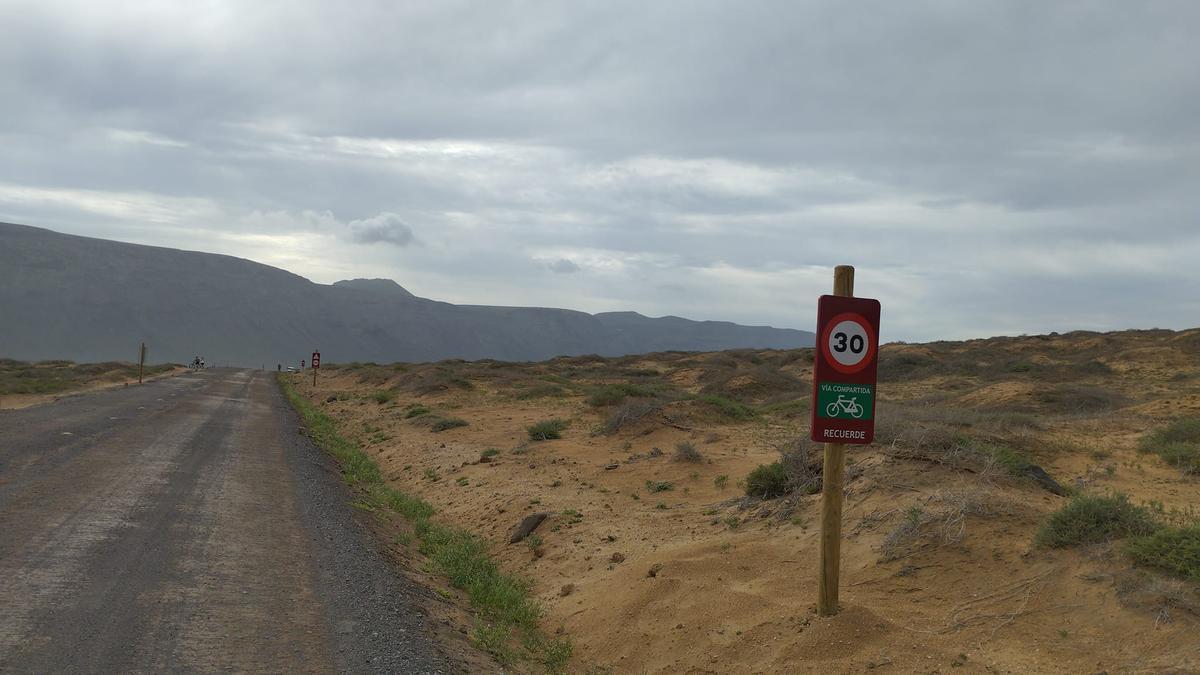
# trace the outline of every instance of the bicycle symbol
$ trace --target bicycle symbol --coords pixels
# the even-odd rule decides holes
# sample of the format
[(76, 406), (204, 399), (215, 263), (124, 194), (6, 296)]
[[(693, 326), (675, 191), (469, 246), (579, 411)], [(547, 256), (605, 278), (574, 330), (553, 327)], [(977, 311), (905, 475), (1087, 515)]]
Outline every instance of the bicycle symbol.
[(861, 418), (864, 412), (864, 407), (857, 402), (856, 397), (846, 399), (843, 395), (839, 395), (836, 401), (830, 403), (826, 408), (827, 417), (834, 418), (838, 417), (840, 412), (851, 416), (855, 418)]

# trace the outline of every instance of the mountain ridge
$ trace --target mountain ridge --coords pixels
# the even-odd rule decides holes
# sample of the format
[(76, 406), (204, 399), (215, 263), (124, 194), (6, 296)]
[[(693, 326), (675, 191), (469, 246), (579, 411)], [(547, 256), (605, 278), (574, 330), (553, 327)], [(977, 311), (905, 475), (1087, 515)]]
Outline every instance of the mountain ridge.
[(20, 359), (68, 358), (81, 361), (130, 360), (143, 340), (149, 345), (152, 360), (186, 361), (203, 354), (210, 363), (261, 365), (297, 362), (313, 349), (321, 349), (328, 361), (431, 361), (452, 358), (524, 361), (592, 353), (611, 356), (666, 350), (707, 351), (734, 348), (789, 348), (813, 345), (812, 332), (672, 317), (651, 318), (632, 312), (589, 313), (567, 309), (509, 306), (459, 305), (418, 297), (392, 279), (352, 279), (321, 285), (289, 271), (234, 256), (134, 244), (61, 233), (25, 225), (0, 223), (0, 355)]

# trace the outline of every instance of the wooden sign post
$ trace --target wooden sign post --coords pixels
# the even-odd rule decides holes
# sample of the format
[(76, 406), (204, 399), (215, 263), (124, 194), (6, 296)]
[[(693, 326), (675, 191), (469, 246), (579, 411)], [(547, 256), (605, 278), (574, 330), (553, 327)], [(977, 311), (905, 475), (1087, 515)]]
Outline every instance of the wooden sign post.
[(315, 350), (313, 351), (311, 359), (311, 367), (313, 374), (313, 387), (316, 388), (317, 376), (317, 371), (320, 365), (320, 352)]
[(825, 617), (838, 612), (840, 549), (846, 444), (869, 444), (873, 439), (880, 304), (874, 299), (854, 298), (854, 267), (837, 265), (834, 272), (834, 294), (819, 299), (814, 365), (811, 428), (811, 439), (824, 443), (818, 596), (818, 612)]
[(143, 378), (144, 366), (147, 352), (145, 343), (142, 341), (139, 351), (139, 374), (138, 383), (143, 384)]

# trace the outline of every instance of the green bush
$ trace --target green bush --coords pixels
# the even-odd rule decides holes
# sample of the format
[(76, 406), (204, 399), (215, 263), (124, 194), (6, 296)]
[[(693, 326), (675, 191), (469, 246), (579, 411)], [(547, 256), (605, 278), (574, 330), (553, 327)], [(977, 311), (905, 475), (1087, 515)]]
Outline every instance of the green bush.
[(432, 411), (426, 407), (418, 405), (414, 405), (409, 407), (405, 414), (405, 419), (410, 419), (427, 415)]
[(458, 418), (446, 418), (438, 420), (432, 424), (431, 431), (436, 433), (455, 428), (468, 426), (468, 422)]
[(531, 440), (540, 441), (561, 438), (561, 432), (567, 428), (569, 422), (559, 419), (553, 419), (540, 422), (527, 428), (528, 435)]
[(1145, 452), (1153, 452), (1155, 446), (1173, 442), (1200, 443), (1200, 418), (1183, 418), (1175, 421), (1166, 427), (1155, 432), (1142, 440), (1141, 449)]
[(1157, 453), (1170, 465), (1187, 474), (1200, 474), (1200, 443), (1172, 442), (1158, 448)]
[(1057, 548), (1102, 542), (1129, 536), (1150, 534), (1158, 528), (1148, 509), (1130, 503), (1125, 495), (1117, 493), (1110, 496), (1088, 495), (1076, 495), (1060, 510), (1052, 514), (1047, 522), (1042, 525), (1036, 536), (1036, 544)]
[(784, 466), (779, 462), (774, 462), (766, 465), (761, 464), (751, 471), (745, 481), (746, 486), (745, 490), (747, 495), (766, 499), (786, 494), (788, 487), (788, 474)]
[(689, 441), (682, 441), (676, 444), (674, 458), (677, 461), (693, 463), (698, 463), (703, 461), (703, 454)]
[(627, 397), (646, 398), (655, 397), (655, 392), (648, 388), (634, 384), (620, 383), (621, 384), (608, 385), (598, 388), (592, 392), (588, 398), (589, 406), (600, 407), (621, 404)]
[(527, 388), (519, 390), (515, 395), (516, 400), (528, 400), (549, 397), (560, 397), (565, 396), (567, 392), (562, 387), (551, 384), (537, 385)]
[(654, 493), (673, 490), (673, 483), (669, 481), (658, 481), (646, 480), (645, 484), (648, 492)]
[(716, 409), (722, 416), (736, 420), (746, 420), (755, 416), (755, 411), (748, 406), (738, 402), (719, 395), (708, 394), (699, 396), (698, 400)]
[(1185, 418), (1177, 420), (1166, 427), (1144, 437), (1139, 445), (1139, 452), (1157, 454), (1166, 462), (1187, 474), (1200, 474), (1200, 418)]
[(374, 393), (372, 397), (377, 404), (384, 404), (389, 402), (394, 399), (395, 395), (394, 392), (383, 390)]
[(1167, 527), (1149, 535), (1136, 538), (1129, 543), (1128, 550), (1136, 564), (1147, 567), (1157, 568), (1195, 582), (1200, 582), (1200, 524), (1184, 528)]

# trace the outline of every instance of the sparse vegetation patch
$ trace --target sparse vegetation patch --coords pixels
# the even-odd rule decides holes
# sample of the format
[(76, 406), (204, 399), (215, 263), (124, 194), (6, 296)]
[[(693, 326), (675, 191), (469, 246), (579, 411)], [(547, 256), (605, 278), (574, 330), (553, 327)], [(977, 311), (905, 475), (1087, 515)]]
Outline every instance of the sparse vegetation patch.
[(719, 395), (711, 394), (698, 396), (697, 400), (709, 406), (724, 417), (735, 420), (746, 420), (755, 416), (754, 410), (748, 406), (728, 398)]
[(766, 499), (781, 496), (788, 492), (788, 478), (787, 471), (780, 462), (774, 462), (770, 464), (761, 464), (749, 473), (745, 481), (745, 491), (747, 495)]
[(1039, 545), (1057, 548), (1097, 543), (1130, 536), (1148, 534), (1156, 530), (1157, 526), (1147, 508), (1132, 504), (1124, 494), (1116, 493), (1108, 496), (1080, 494), (1074, 497), (1061, 509), (1051, 515), (1038, 531), (1036, 541)]
[(559, 419), (553, 419), (540, 422), (530, 426), (527, 430), (528, 436), (531, 440), (538, 441), (542, 441), (561, 438), (561, 432), (567, 428), (569, 422)]
[(682, 441), (676, 444), (674, 458), (677, 461), (693, 463), (698, 463), (703, 461), (703, 454), (689, 441)]
[(624, 402), (627, 397), (650, 398), (655, 396), (655, 392), (647, 387), (629, 383), (619, 383), (621, 384), (606, 385), (595, 389), (588, 397), (588, 404), (594, 407), (616, 405)]
[(1159, 569), (1200, 584), (1200, 524), (1182, 528), (1165, 527), (1152, 534), (1136, 538), (1129, 543), (1128, 550), (1136, 564), (1147, 567)]
[(1157, 454), (1166, 462), (1187, 474), (1200, 474), (1200, 418), (1185, 418), (1174, 421), (1169, 425), (1143, 438), (1139, 446), (1139, 452)]
[(436, 433), (455, 428), (467, 426), (469, 423), (465, 420), (458, 418), (442, 418), (434, 422), (431, 427), (431, 431)]

